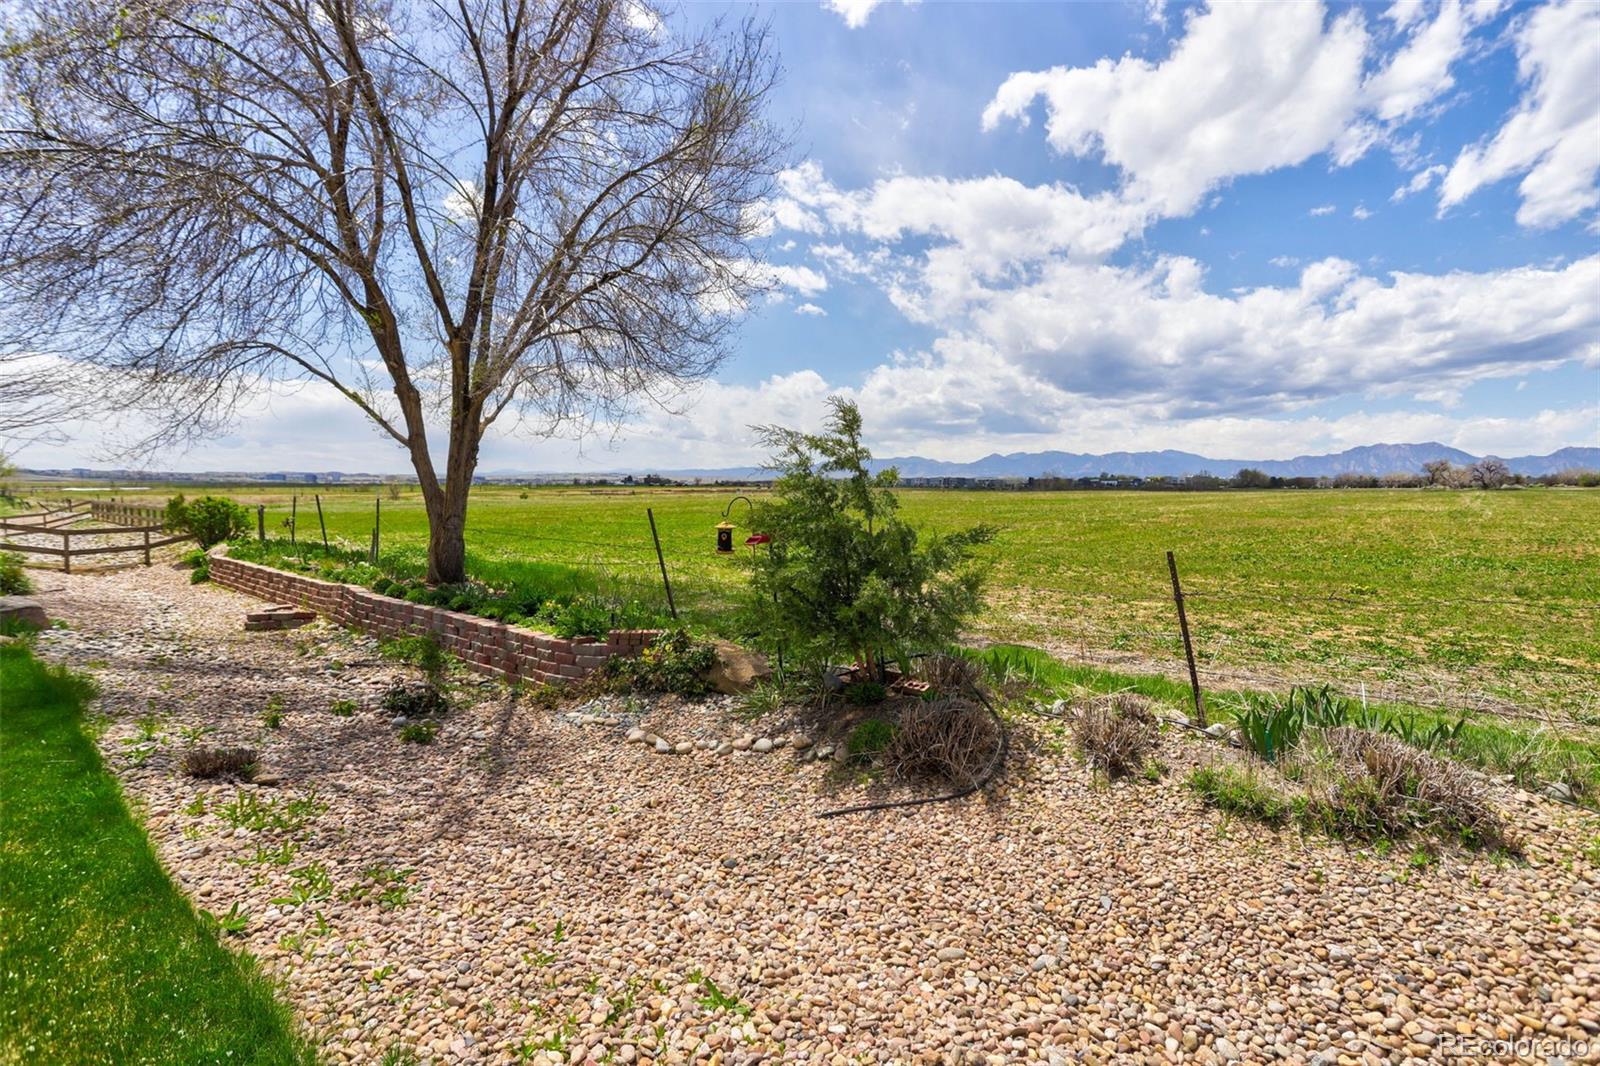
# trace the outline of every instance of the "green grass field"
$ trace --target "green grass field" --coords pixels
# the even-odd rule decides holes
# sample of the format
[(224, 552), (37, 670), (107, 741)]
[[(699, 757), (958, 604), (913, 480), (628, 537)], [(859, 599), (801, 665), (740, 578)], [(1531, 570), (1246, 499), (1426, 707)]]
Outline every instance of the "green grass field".
[(0, 1063), (312, 1063), (315, 1054), (296, 1032), (292, 1016), (253, 963), (223, 948), (168, 878), (81, 725), (87, 686), (73, 676), (38, 664), (24, 644), (0, 646), (0, 968)]
[[(1182, 655), (1164, 552), (1176, 552), (1200, 660), (1208, 683), (1235, 686), (1260, 681), (1333, 682), (1353, 692), (1468, 707), (1505, 702), (1579, 721), (1600, 722), (1600, 491), (1533, 489), (1491, 493), (1385, 490), (1188, 493), (1014, 493), (905, 490), (905, 513), (934, 529), (987, 521), (1003, 531), (988, 553), (994, 567), (989, 604), (975, 636), (1041, 645), (1071, 658), (1146, 670), (1181, 670)], [(713, 628), (743, 584), (739, 561), (713, 552), (714, 527), (734, 493), (708, 490), (530, 489), (479, 487), (468, 517), (472, 571), (493, 582), (536, 562), (569, 564), (664, 606), (645, 508), (653, 508), (679, 607), (691, 621)], [(427, 532), (419, 495), (411, 489), (398, 500), (381, 501), (384, 555), (418, 564)], [(375, 488), (320, 490), (330, 538), (365, 547), (371, 534)], [(301, 541), (321, 539), (311, 493), (302, 489), (230, 492), (243, 503), (266, 503), (269, 535), (284, 535), (291, 491), (299, 494), (298, 533)], [(742, 544), (747, 508), (736, 502), (730, 515)], [(158, 503), (162, 492), (138, 494)]]

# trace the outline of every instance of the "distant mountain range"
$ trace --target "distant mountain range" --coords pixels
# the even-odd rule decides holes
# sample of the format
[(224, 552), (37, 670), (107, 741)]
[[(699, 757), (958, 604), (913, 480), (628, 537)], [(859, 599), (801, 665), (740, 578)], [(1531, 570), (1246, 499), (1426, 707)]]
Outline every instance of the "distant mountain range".
[[(1323, 455), (1305, 455), (1286, 460), (1220, 459), (1174, 450), (1090, 454), (1055, 451), (994, 454), (969, 462), (953, 462), (909, 456), (873, 460), (873, 468), (897, 467), (902, 477), (1091, 477), (1104, 473), (1143, 477), (1176, 477), (1204, 473), (1228, 477), (1247, 466), (1280, 477), (1329, 477), (1344, 473), (1379, 475), (1402, 472), (1419, 473), (1426, 462), (1444, 459), (1461, 466), (1484, 458), (1435, 442), (1416, 444), (1376, 444)], [(1600, 469), (1600, 447), (1567, 447), (1546, 455), (1503, 458), (1513, 472), (1535, 477), (1574, 468)], [(747, 479), (767, 476), (758, 467), (651, 471), (676, 478)]]
[[(897, 467), (903, 477), (1021, 478), (1047, 476), (1078, 478), (1108, 474), (1142, 477), (1176, 477), (1204, 473), (1230, 477), (1246, 466), (1279, 477), (1331, 477), (1343, 473), (1378, 475), (1390, 473), (1420, 473), (1425, 463), (1441, 459), (1463, 466), (1479, 460), (1478, 456), (1434, 442), (1418, 444), (1377, 444), (1324, 455), (1305, 455), (1286, 460), (1218, 459), (1175, 450), (1089, 454), (1055, 451), (994, 454), (969, 462), (953, 462), (909, 456), (872, 460), (873, 469)], [(190, 473), (76, 468), (69, 470), (23, 470), (24, 475), (86, 479), (219, 482), (375, 483), (386, 479), (380, 475), (347, 473), (225, 472)], [(757, 480), (771, 476), (768, 471), (749, 466), (699, 469), (644, 468), (559, 473), (502, 469), (478, 471), (481, 477), (498, 480), (564, 481), (652, 473), (676, 479)], [(1543, 456), (1503, 458), (1512, 472), (1535, 477), (1571, 469), (1600, 469), (1600, 447), (1567, 447)]]

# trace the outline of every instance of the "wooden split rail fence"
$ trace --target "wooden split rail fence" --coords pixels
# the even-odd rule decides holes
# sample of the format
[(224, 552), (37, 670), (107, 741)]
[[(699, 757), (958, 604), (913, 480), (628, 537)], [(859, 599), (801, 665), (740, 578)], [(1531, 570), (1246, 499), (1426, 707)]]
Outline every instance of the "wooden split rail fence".
[[(96, 501), (76, 501), (46, 510), (0, 518), (0, 550), (60, 558), (63, 572), (71, 573), (74, 558), (132, 552), (141, 553), (144, 566), (151, 566), (153, 549), (193, 539), (187, 534), (163, 535), (169, 533), (163, 523), (160, 509)], [(118, 536), (137, 535), (140, 540), (113, 544), (94, 543), (86, 546), (74, 546), (73, 538)], [(14, 541), (9, 535), (60, 538), (59, 546)], [(87, 519), (116, 523), (111, 525), (79, 526), (74, 524)]]

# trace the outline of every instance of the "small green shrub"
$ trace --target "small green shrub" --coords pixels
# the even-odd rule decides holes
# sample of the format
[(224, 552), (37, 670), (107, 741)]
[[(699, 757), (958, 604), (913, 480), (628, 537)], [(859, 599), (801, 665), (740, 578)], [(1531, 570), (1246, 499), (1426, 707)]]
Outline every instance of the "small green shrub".
[(559, 636), (569, 638), (582, 635), (593, 636), (603, 635), (612, 625), (612, 614), (607, 605), (600, 600), (582, 598), (563, 602), (552, 601), (540, 609), (536, 617), (538, 622)]
[(1289, 800), (1262, 782), (1256, 774), (1227, 766), (1209, 766), (1196, 769), (1186, 781), (1187, 786), (1199, 795), (1207, 805), (1226, 812), (1276, 826), (1284, 824), (1293, 810)]
[(903, 660), (912, 654), (950, 646), (981, 607), (985, 571), (977, 553), (997, 532), (984, 524), (949, 532), (933, 532), (902, 518), (894, 490), (899, 478), (894, 467), (872, 471), (857, 404), (840, 397), (829, 397), (825, 430), (817, 435), (773, 425), (759, 428), (761, 440), (773, 454), (769, 464), (778, 474), (770, 493), (756, 502), (750, 523), (772, 537), (766, 549), (750, 557), (750, 595), (746, 605), (752, 627), (767, 641), (787, 648), (793, 661), (820, 664), (850, 660), (874, 668), (884, 659)]
[(239, 536), (248, 530), (251, 516), (248, 509), (228, 499), (208, 496), (188, 503), (181, 494), (170, 499), (167, 503), (164, 524), (194, 536), (203, 550)]
[(398, 735), (401, 741), (416, 744), (431, 744), (439, 728), (437, 721), (430, 719), (425, 720), (409, 722), (400, 728)]
[(788, 680), (780, 680), (775, 677), (758, 683), (752, 688), (738, 697), (737, 712), (742, 718), (757, 718), (779, 710), (786, 706), (804, 702), (811, 694), (791, 676)]
[(0, 595), (26, 595), (34, 592), (34, 586), (23, 565), (23, 558), (20, 554), (12, 552), (0, 552)]
[(424, 635), (415, 635), (384, 640), (379, 644), (379, 653), (385, 658), (414, 666), (421, 670), (426, 677), (436, 682), (444, 675), (449, 663), (449, 656), (433, 637)]
[(846, 742), (846, 751), (853, 761), (866, 761), (884, 754), (893, 742), (897, 731), (893, 722), (879, 718), (868, 718), (857, 724), (848, 735)]
[(708, 642), (697, 639), (685, 630), (678, 629), (662, 633), (639, 656), (632, 658), (615, 657), (608, 660), (604, 669), (607, 677), (626, 686), (645, 691), (668, 692), (691, 698), (702, 696), (711, 690), (707, 675), (716, 660), (715, 647)]
[(865, 706), (881, 704), (887, 698), (887, 691), (884, 685), (875, 681), (868, 680), (855, 682), (846, 686), (843, 690), (842, 695), (847, 702), (856, 706)]
[(202, 562), (193, 568), (189, 577), (189, 583), (193, 585), (203, 583), (210, 581), (211, 577), (209, 569), (209, 557), (203, 557)]
[(423, 719), (441, 716), (448, 712), (449, 706), (448, 700), (436, 686), (428, 683), (400, 683), (386, 690), (380, 700), (380, 706), (387, 714), (413, 719)]
[(334, 701), (329, 708), (331, 714), (338, 717), (351, 717), (359, 707), (355, 700), (347, 698), (342, 698)]
[(280, 729), (286, 718), (283, 699), (279, 696), (273, 696), (269, 700), (260, 717), (262, 722), (268, 729), (275, 730)]
[(194, 568), (207, 565), (208, 561), (207, 551), (202, 548), (194, 548), (182, 553), (178, 565), (183, 568)]

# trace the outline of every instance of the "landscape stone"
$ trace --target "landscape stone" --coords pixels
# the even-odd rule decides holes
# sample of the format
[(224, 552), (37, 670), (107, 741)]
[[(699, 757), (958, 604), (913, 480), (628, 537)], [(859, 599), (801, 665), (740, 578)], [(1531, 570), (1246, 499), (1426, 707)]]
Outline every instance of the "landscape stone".
[(724, 640), (716, 640), (714, 644), (715, 658), (707, 679), (714, 691), (729, 695), (735, 695), (747, 692), (771, 678), (772, 670), (765, 656)]
[(8, 595), (0, 597), (0, 621), (35, 627), (42, 629), (50, 623), (43, 605), (36, 600), (26, 596)]

